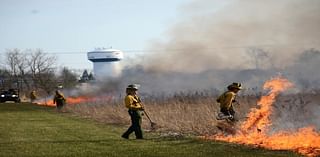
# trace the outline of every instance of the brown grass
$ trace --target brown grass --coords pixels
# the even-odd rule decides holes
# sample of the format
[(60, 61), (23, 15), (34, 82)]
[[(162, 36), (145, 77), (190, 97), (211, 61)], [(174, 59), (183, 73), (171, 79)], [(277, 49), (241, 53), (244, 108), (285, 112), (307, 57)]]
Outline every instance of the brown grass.
[[(181, 93), (166, 97), (162, 96), (161, 97), (153, 96), (146, 96), (143, 100), (146, 111), (149, 115), (152, 121), (156, 123), (158, 131), (172, 131), (187, 134), (211, 134), (217, 132), (216, 124), (217, 122), (215, 117), (219, 108), (215, 101), (217, 95), (202, 95), (197, 93)], [(130, 125), (130, 118), (123, 103), (123, 98), (119, 98), (116, 100), (105, 102), (96, 102), (73, 105), (68, 105), (66, 108), (67, 111), (83, 117), (91, 118), (103, 123), (113, 124)], [(244, 117), (251, 107), (256, 106), (257, 96), (239, 96), (238, 100), (242, 105), (235, 105), (235, 109), (239, 118)], [(144, 117), (143, 128), (150, 129), (150, 125), (146, 116)]]
[[(142, 97), (146, 111), (149, 115), (153, 122), (157, 123), (157, 131), (172, 131), (187, 134), (194, 134), (198, 135), (213, 134), (218, 131), (216, 127), (217, 122), (215, 117), (219, 108), (218, 104), (215, 101), (218, 95), (201, 94), (197, 93), (181, 93), (170, 96), (150, 96), (150, 95)], [(304, 116), (313, 116), (310, 112), (314, 112), (310, 108), (318, 104), (319, 104), (320, 98), (319, 94), (295, 94), (293, 95), (280, 96), (274, 106), (273, 120), (282, 130), (289, 121), (293, 123), (300, 121), (305, 121), (306, 117)], [(114, 100), (95, 102), (73, 105), (69, 105), (65, 108), (67, 111), (82, 117), (91, 118), (103, 123), (111, 124), (130, 125), (130, 118), (123, 103), (123, 96)], [(250, 108), (256, 107), (259, 96), (255, 95), (244, 95), (237, 98), (241, 105), (234, 105), (236, 112), (236, 118), (240, 120), (240, 122), (244, 120), (246, 115), (250, 110)], [(143, 128), (147, 130), (150, 129), (150, 124), (146, 116), (143, 117)], [(300, 124), (305, 126), (305, 122)]]

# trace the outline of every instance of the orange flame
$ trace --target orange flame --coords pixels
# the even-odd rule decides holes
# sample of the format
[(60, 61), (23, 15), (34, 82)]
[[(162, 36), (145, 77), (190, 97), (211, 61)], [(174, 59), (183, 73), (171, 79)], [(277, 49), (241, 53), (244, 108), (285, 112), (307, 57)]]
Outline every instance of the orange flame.
[[(98, 98), (93, 97), (81, 96), (77, 97), (68, 97), (66, 98), (66, 102), (67, 104), (71, 104), (71, 105), (83, 103), (95, 101)], [(51, 106), (55, 106), (57, 105), (53, 103), (53, 100), (49, 99), (51, 100), (46, 101), (42, 100), (44, 101), (39, 101), (36, 103), (40, 105)]]
[(272, 112), (272, 105), (275, 101), (276, 96), (281, 92), (288, 88), (293, 86), (293, 84), (287, 80), (280, 77), (276, 77), (266, 82), (263, 87), (265, 89), (270, 89), (269, 95), (264, 96), (258, 101), (259, 109), (252, 109), (248, 116), (249, 117), (246, 121), (241, 124), (240, 129), (235, 135), (223, 136), (225, 135), (219, 134), (207, 138), (213, 139), (230, 142), (233, 142), (241, 144), (246, 144), (277, 150), (292, 150), (308, 156), (320, 156), (320, 134), (316, 132), (314, 128), (310, 126), (310, 127), (301, 128), (297, 132), (283, 131), (270, 135), (271, 134), (267, 134), (268, 128), (272, 123), (270, 120), (270, 116)]
[(247, 131), (248, 129), (252, 129), (254, 130), (258, 129), (261, 131), (267, 131), (265, 128), (271, 124), (269, 118), (272, 112), (272, 106), (271, 106), (274, 102), (277, 95), (281, 92), (288, 88), (293, 86), (294, 85), (287, 80), (283, 78), (278, 77), (266, 82), (263, 87), (263, 89), (270, 89), (270, 91), (268, 95), (264, 96), (263, 95), (259, 101), (258, 102), (259, 107), (260, 105), (260, 109), (252, 109), (248, 116), (249, 118), (242, 124), (241, 129)]
[(81, 97), (68, 97), (67, 99), (67, 103), (70, 104), (77, 104), (82, 103), (95, 101), (97, 99), (93, 97), (79, 96)]

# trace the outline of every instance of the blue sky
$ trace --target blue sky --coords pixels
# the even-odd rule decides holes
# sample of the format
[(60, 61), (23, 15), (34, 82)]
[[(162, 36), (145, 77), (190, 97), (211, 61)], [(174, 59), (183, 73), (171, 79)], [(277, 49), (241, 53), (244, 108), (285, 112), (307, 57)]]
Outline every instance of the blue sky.
[[(164, 34), (177, 20), (180, 15), (181, 7), (190, 2), (190, 0), (137, 0), (133, 1), (123, 0), (52, 0), (0, 0), (0, 53), (4, 53), (7, 49), (16, 48), (24, 50), (28, 48), (35, 49), (39, 48), (46, 52), (53, 53), (58, 52), (58, 54), (54, 54), (58, 57), (57, 65), (67, 66), (71, 68), (88, 69), (92, 69), (92, 64), (86, 58), (86, 54), (77, 52), (84, 52), (92, 50), (96, 47), (111, 47), (123, 50), (141, 50), (145, 49), (150, 40), (162, 38)], [(67, 54), (59, 54), (59, 52), (69, 52)]]

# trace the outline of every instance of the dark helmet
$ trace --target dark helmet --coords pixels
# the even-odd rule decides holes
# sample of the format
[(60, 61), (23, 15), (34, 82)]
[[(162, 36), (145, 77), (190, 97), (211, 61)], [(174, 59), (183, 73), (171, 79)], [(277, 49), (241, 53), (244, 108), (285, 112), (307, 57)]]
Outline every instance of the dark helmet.
[(235, 83), (235, 82), (231, 84), (227, 87), (229, 89), (227, 90), (236, 89), (241, 90), (242, 88), (242, 84), (240, 83)]
[(135, 84), (131, 84), (129, 85), (128, 85), (127, 89), (138, 90), (139, 86), (140, 85)]

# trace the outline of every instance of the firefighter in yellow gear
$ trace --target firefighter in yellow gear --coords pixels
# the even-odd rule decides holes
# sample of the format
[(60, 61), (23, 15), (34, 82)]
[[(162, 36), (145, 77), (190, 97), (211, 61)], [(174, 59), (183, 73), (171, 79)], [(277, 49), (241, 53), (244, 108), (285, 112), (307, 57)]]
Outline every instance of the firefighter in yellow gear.
[(55, 95), (53, 100), (53, 104), (56, 104), (57, 109), (59, 110), (63, 109), (62, 108), (65, 104), (66, 100), (63, 94), (64, 93), (59, 92), (61, 91), (56, 90)]
[(30, 95), (30, 99), (31, 103), (35, 102), (33, 101), (36, 100), (37, 96), (36, 97), (36, 93), (33, 89), (33, 91), (31, 91)]
[(127, 139), (129, 139), (129, 135), (134, 132), (135, 132), (136, 139), (143, 139), (143, 134), (141, 126), (142, 120), (142, 112), (144, 109), (140, 99), (138, 95), (137, 94), (138, 89), (138, 85), (132, 84), (134, 85), (128, 85), (128, 87), (126, 89), (126, 94), (127, 94), (124, 100), (125, 104), (125, 107), (128, 108), (128, 112), (131, 118), (131, 125), (127, 130), (125, 133), (123, 133), (121, 137)]
[(218, 97), (216, 101), (220, 104), (220, 112), (217, 117), (218, 120), (227, 119), (228, 119), (232, 121), (236, 120), (234, 118), (235, 112), (233, 108), (233, 103), (236, 102), (236, 96), (238, 92), (242, 89), (242, 87), (241, 83), (233, 83), (227, 87), (228, 89), (229, 90), (223, 93), (223, 94)]

